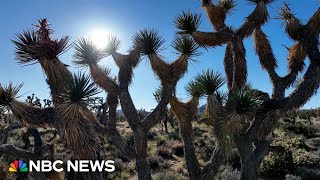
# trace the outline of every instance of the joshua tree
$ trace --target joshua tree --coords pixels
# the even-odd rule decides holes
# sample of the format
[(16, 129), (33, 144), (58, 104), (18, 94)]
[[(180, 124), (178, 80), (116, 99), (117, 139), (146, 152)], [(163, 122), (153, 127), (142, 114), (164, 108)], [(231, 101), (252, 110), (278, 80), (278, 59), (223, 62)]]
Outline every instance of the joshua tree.
[[(232, 91), (226, 94), (217, 90), (226, 82), (221, 74), (207, 70), (195, 77), (185, 88), (188, 93), (192, 98), (187, 103), (180, 102), (176, 97), (172, 97), (170, 104), (175, 114), (179, 120), (180, 130), (185, 145), (186, 161), (190, 179), (212, 179), (217, 172), (220, 164), (226, 161), (232, 152), (233, 144), (232, 139), (236, 137), (238, 133), (243, 133), (249, 126), (253, 117), (265, 96), (269, 96), (259, 91), (254, 90), (249, 86), (245, 86), (240, 89)], [(195, 153), (195, 149), (193, 143), (192, 122), (198, 111), (198, 102), (200, 97), (207, 97), (207, 102), (205, 115), (200, 121), (208, 122), (206, 123), (213, 127), (213, 132), (216, 139), (217, 140), (215, 149), (210, 162), (201, 170), (198, 160)]]
[[(186, 157), (190, 178), (195, 179), (200, 176), (204, 179), (211, 179), (219, 166), (224, 162), (226, 155), (226, 140), (235, 145), (239, 152), (241, 159), (241, 179), (258, 179), (258, 174), (260, 165), (263, 158), (268, 152), (268, 147), (270, 143), (268, 136), (274, 128), (279, 118), (280, 114), (302, 106), (313, 96), (319, 87), (320, 79), (320, 55), (318, 47), (319, 43), (318, 39), (320, 30), (320, 9), (318, 9), (305, 25), (299, 20), (294, 15), (286, 3), (279, 13), (279, 19), (285, 20), (285, 29), (287, 34), (295, 43), (292, 47), (288, 48), (289, 54), (287, 59), (289, 69), (287, 75), (283, 77), (279, 76), (275, 70), (278, 65), (273, 53), (272, 48), (267, 37), (261, 28), (269, 19), (267, 8), (268, 4), (273, 2), (273, 0), (251, 0), (249, 1), (257, 5), (253, 12), (249, 15), (241, 26), (237, 29), (233, 29), (225, 24), (226, 17), (235, 6), (235, 1), (231, 0), (221, 0), (217, 3), (213, 3), (209, 0), (202, 0), (202, 6), (216, 32), (204, 32), (198, 31), (200, 20), (199, 15), (193, 14), (189, 12), (185, 12), (175, 18), (175, 24), (179, 30), (179, 34), (191, 36), (199, 46), (206, 48), (226, 44), (224, 63), (227, 82), (229, 92), (226, 104), (221, 104), (215, 94), (207, 94), (208, 104), (207, 103), (208, 117), (212, 123), (214, 132), (218, 142), (218, 146), (212, 157), (212, 161), (207, 166), (211, 166), (208, 173), (203, 174), (207, 169), (201, 171), (193, 152), (190, 132), (183, 132), (191, 129), (191, 117), (194, 112), (197, 101), (197, 92), (188, 103), (181, 103), (176, 98), (172, 98), (171, 103), (171, 107), (175, 107), (175, 113), (179, 118), (181, 133), (184, 137), (186, 153), (192, 154)], [(267, 71), (273, 86), (272, 96), (270, 97), (265, 93), (246, 88), (247, 80), (247, 67), (243, 39), (253, 35), (255, 50), (259, 58), (262, 69)], [(296, 80), (298, 75), (305, 67), (304, 61), (308, 57), (310, 62), (302, 79), (290, 95), (285, 96), (286, 91)], [(220, 128), (215, 125), (224, 117), (230, 113), (227, 112), (232, 112), (232, 115), (225, 119), (221, 124), (230, 124), (230, 128), (222, 128), (228, 126), (219, 124)], [(199, 82), (195, 81), (193, 86), (198, 86)], [(228, 102), (235, 104), (229, 108)], [(215, 83), (211, 82), (213, 88)], [(257, 98), (255, 94), (260, 94)], [(259, 104), (255, 100), (261, 101)]]
[[(97, 133), (94, 127), (98, 122), (95, 116), (85, 107), (84, 99), (98, 92), (97, 88), (91, 83), (89, 78), (81, 74), (73, 75), (69, 72), (66, 65), (59, 60), (59, 56), (68, 49), (68, 37), (64, 37), (59, 40), (52, 40), (51, 36), (52, 32), (46, 19), (39, 20), (38, 31), (29, 30), (18, 35), (13, 42), (16, 46), (16, 58), (21, 64), (39, 63), (44, 70), (51, 92), (54, 107), (39, 108), (26, 103), (17, 101), (17, 94), (22, 85), (16, 86), (10, 84), (7, 86), (1, 86), (0, 91), (0, 102), (1, 106), (5, 106), (10, 109), (20, 123), (28, 127), (54, 127), (59, 130), (67, 145), (73, 152), (73, 157), (77, 159), (96, 159), (96, 153), (98, 144), (97, 137)], [(90, 177), (98, 176), (93, 173), (89, 175)], [(85, 146), (88, 148), (77, 148), (80, 146)], [(17, 155), (19, 153), (17, 148)]]
[[(59, 56), (69, 48), (67, 36), (57, 41), (51, 38), (52, 32), (46, 19), (42, 19), (37, 26), (37, 31), (30, 30), (18, 35), (13, 42), (16, 46), (16, 58), (21, 64), (39, 63), (44, 71), (51, 91), (53, 107), (40, 108), (17, 100), (17, 95), (22, 85), (14, 86), (10, 83), (9, 85), (0, 87), (0, 106), (8, 108), (22, 125), (30, 127), (53, 127), (57, 129), (68, 147), (73, 153), (73, 159), (98, 159), (99, 134), (107, 136), (123, 155), (129, 159), (135, 159), (139, 179), (151, 179), (151, 174), (147, 159), (147, 134), (150, 128), (158, 123), (165, 116), (165, 112), (178, 80), (186, 73), (190, 57), (196, 54), (198, 47), (191, 39), (186, 37), (176, 38), (173, 44), (174, 48), (180, 53), (180, 57), (175, 61), (168, 63), (161, 59), (158, 52), (164, 42), (155, 30), (144, 30), (136, 34), (133, 39), (134, 44), (128, 55), (123, 55), (117, 52), (120, 43), (118, 39), (110, 36), (110, 43), (104, 50), (97, 49), (89, 39), (80, 39), (75, 45), (74, 61), (77, 65), (89, 67), (91, 77), (80, 74), (71, 74), (65, 65), (60, 61)], [(128, 89), (132, 80), (133, 70), (144, 56), (149, 58), (152, 69), (161, 81), (162, 90), (160, 100), (155, 109), (144, 118), (140, 118), (132, 100)], [(99, 92), (95, 84), (107, 92), (107, 105), (109, 109), (109, 118), (106, 125), (100, 124), (96, 116), (88, 108), (86, 100)], [(116, 128), (116, 109), (119, 103), (134, 133), (135, 149), (131, 148), (122, 138)], [(110, 76), (110, 71), (101, 67), (96, 63), (108, 56), (112, 56), (119, 68), (119, 75), (115, 78)], [(26, 159), (34, 157), (42, 158), (32, 153), (12, 146), (4, 145), (0, 147), (0, 152), (12, 155), (22, 154)], [(100, 173), (85, 173), (69, 178), (96, 179), (102, 179)], [(90, 77), (94, 82), (90, 83)]]
[[(108, 93), (108, 98), (107, 103), (109, 107), (109, 115), (108, 126), (115, 127), (116, 119), (116, 110), (119, 98), (121, 107), (128, 122), (134, 133), (135, 149), (130, 148), (128, 145), (125, 145), (130, 152), (131, 156), (135, 157), (138, 175), (139, 179), (151, 179), (150, 168), (147, 161), (147, 140), (146, 136), (148, 131), (161, 120), (164, 118), (167, 106), (172, 95), (175, 90), (176, 83), (183, 75), (187, 69), (189, 57), (196, 54), (197, 47), (191, 39), (186, 37), (176, 39), (173, 45), (181, 55), (175, 62), (168, 63), (161, 59), (158, 52), (164, 42), (155, 30), (142, 30), (133, 37), (134, 44), (128, 55), (123, 55), (117, 52), (121, 42), (115, 37), (110, 36), (110, 42), (105, 51), (100, 51), (94, 48), (93, 44), (88, 39), (81, 39), (76, 46), (75, 63), (80, 65), (89, 67), (92, 79), (96, 84)], [(155, 109), (145, 117), (141, 119), (137, 110), (131, 98), (128, 88), (132, 80), (133, 70), (138, 64), (142, 56), (148, 57), (153, 70), (160, 80), (162, 88), (160, 100)], [(117, 78), (110, 77), (107, 70), (103, 70), (97, 63), (106, 56), (112, 56), (119, 69), (119, 73)], [(113, 131), (117, 130), (114, 127)]]
[[(142, 30), (133, 37), (133, 45), (128, 54), (124, 55), (117, 52), (121, 42), (115, 37), (111, 36), (109, 45), (103, 50), (97, 49), (89, 39), (80, 39), (75, 45), (74, 61), (77, 65), (88, 67), (90, 71), (90, 77), (80, 74), (72, 74), (60, 60), (59, 56), (70, 48), (68, 44), (69, 37), (54, 40), (51, 36), (53, 32), (46, 19), (39, 20), (36, 31), (30, 30), (17, 35), (13, 42), (16, 47), (16, 59), (23, 64), (39, 63), (44, 71), (51, 93), (53, 106), (43, 108), (35, 107), (23, 102), (19, 102), (17, 94), (21, 87), (10, 84), (6, 86), (0, 85), (0, 106), (5, 106), (12, 112), (22, 125), (30, 127), (53, 127), (57, 129), (68, 147), (73, 153), (73, 159), (98, 159), (99, 135), (107, 136), (122, 154), (129, 159), (135, 159), (139, 179), (151, 179), (151, 174), (147, 159), (147, 140), (146, 136), (149, 130), (163, 119), (169, 102), (179, 120), (180, 130), (184, 140), (187, 165), (191, 179), (212, 179), (220, 165), (224, 163), (228, 156), (230, 149), (234, 146), (238, 149), (241, 159), (241, 167), (242, 179), (257, 179), (260, 165), (263, 158), (267, 152), (270, 143), (268, 136), (274, 127), (281, 113), (303, 106), (319, 87), (320, 79), (320, 54), (318, 46), (318, 40), (320, 29), (320, 10), (316, 12), (304, 26), (293, 14), (287, 5), (281, 9), (279, 18), (285, 20), (286, 32), (295, 43), (289, 50), (288, 62), (290, 70), (286, 76), (280, 77), (275, 70), (277, 63), (267, 37), (261, 28), (269, 19), (267, 5), (274, 0), (249, 0), (256, 4), (256, 8), (238, 29), (232, 29), (225, 24), (226, 17), (235, 6), (234, 0), (220, 0), (216, 5), (209, 0), (203, 0), (202, 3), (215, 32), (201, 32), (197, 30), (200, 23), (200, 17), (187, 12), (180, 15), (175, 19), (175, 23), (180, 32), (172, 45), (180, 54), (177, 60), (170, 62), (164, 61), (159, 54), (163, 41), (155, 30)], [(221, 76), (209, 71), (196, 77), (188, 86), (188, 90), (193, 98), (187, 103), (181, 103), (175, 96), (175, 88), (178, 80), (186, 73), (190, 57), (198, 55), (198, 47), (212, 47), (226, 44), (226, 51), (224, 61), (228, 91), (226, 98), (217, 90), (223, 83)], [(129, 86), (132, 81), (133, 71), (143, 57), (149, 60), (152, 69), (160, 81), (162, 88), (160, 100), (154, 110), (144, 118), (140, 118), (129, 92)], [(207, 117), (212, 124), (214, 134), (217, 140), (217, 146), (210, 162), (201, 170), (195, 155), (192, 140), (192, 121), (197, 111), (198, 99), (202, 96), (207, 96)], [(274, 88), (271, 98), (266, 93), (247, 87), (247, 68), (243, 40), (250, 36), (254, 36), (255, 49), (262, 67), (269, 75)], [(99, 92), (95, 84), (107, 93), (108, 119), (105, 127), (98, 119), (89, 109), (86, 102), (87, 98)], [(116, 110), (119, 104), (134, 133), (135, 147), (131, 148), (122, 138), (116, 128)], [(1, 145), (0, 152), (14, 155), (18, 154), (27, 158), (42, 158), (33, 152), (25, 151), (9, 145)], [(97, 62), (110, 55), (120, 69), (116, 78), (110, 75), (110, 71), (99, 66)], [(305, 68), (304, 60), (308, 55), (310, 62), (303, 78), (292, 93), (285, 98), (285, 91), (296, 81), (298, 74)], [(101, 175), (97, 173), (79, 174), (82, 179), (102, 179)]]

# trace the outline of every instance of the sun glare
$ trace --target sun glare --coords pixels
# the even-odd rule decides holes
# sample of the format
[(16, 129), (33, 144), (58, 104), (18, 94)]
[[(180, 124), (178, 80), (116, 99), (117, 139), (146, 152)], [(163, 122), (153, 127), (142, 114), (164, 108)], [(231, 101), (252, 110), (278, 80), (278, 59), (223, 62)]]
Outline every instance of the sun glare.
[(89, 33), (89, 37), (96, 46), (97, 48), (101, 49), (105, 47), (107, 46), (105, 45), (107, 45), (110, 34), (111, 33), (104, 29), (95, 29), (93, 30)]

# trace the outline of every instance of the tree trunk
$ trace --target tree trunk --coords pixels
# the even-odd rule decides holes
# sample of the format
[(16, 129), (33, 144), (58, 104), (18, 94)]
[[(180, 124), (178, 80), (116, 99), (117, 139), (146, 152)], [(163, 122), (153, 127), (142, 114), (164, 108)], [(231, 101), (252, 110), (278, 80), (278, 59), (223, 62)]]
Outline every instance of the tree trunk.
[(200, 180), (210, 180), (214, 179), (214, 178), (218, 172), (219, 169), (221, 165), (222, 164), (226, 161), (225, 160), (222, 154), (223, 153), (221, 149), (218, 147), (217, 147), (214, 153), (211, 158), (210, 162), (204, 167), (201, 173)]
[(261, 165), (258, 165), (254, 159), (248, 158), (250, 159), (248, 159), (244, 161), (242, 161), (241, 166), (241, 180), (257, 180), (258, 178), (259, 166)]
[(260, 164), (257, 163), (258, 161), (255, 155), (253, 148), (252, 142), (248, 142), (245, 138), (241, 137), (239, 137), (236, 141), (236, 145), (239, 152), (239, 154), (241, 158), (241, 180), (256, 180), (258, 179), (258, 175)]
[(151, 180), (151, 172), (150, 167), (147, 160), (147, 139), (146, 134), (143, 130), (138, 128), (135, 132), (135, 140), (136, 158), (136, 164), (138, 175), (138, 179), (141, 180)]
[(186, 163), (189, 174), (189, 176), (190, 180), (195, 180), (199, 179), (200, 171), (200, 167), (197, 158), (195, 154), (195, 150), (193, 144), (191, 136), (187, 136), (183, 135), (184, 147)]

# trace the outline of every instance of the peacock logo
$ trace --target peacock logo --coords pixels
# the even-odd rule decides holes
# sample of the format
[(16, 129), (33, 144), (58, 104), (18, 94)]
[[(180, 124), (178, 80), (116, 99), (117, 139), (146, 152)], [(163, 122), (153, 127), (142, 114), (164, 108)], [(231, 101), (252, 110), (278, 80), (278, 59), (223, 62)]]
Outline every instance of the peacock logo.
[(9, 171), (10, 172), (28, 172), (28, 168), (26, 163), (21, 160), (14, 160), (14, 162), (10, 164)]

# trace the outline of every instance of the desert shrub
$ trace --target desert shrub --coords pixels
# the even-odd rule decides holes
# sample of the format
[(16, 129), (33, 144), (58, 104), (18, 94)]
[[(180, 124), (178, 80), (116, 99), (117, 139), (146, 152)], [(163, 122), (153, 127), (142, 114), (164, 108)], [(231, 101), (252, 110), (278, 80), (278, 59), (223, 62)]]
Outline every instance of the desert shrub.
[(6, 180), (11, 180), (15, 179), (14, 173), (10, 173), (6, 167), (8, 167), (8, 164), (3, 162), (0, 162), (0, 179), (2, 178)]
[(304, 149), (291, 149), (292, 153), (293, 161), (296, 167), (300, 167), (306, 165), (310, 165), (314, 164), (313, 159), (310, 153)]
[(168, 136), (169, 139), (178, 140), (180, 140), (180, 137), (179, 132), (175, 131), (174, 131), (170, 132), (170, 134)]
[(116, 170), (118, 171), (122, 171), (124, 168), (123, 164), (124, 164), (122, 160), (118, 158), (117, 157), (114, 161), (114, 165)]
[(109, 180), (114, 180), (112, 179), (121, 180), (126, 180), (130, 178), (130, 174), (129, 172), (124, 170), (125, 171), (121, 171), (116, 173), (117, 172), (111, 173), (105, 173), (104, 178), (104, 179)]
[(290, 174), (296, 169), (303, 166), (314, 166), (319, 164), (319, 159), (304, 149), (306, 147), (304, 143), (305, 138), (301, 137), (292, 137), (294, 138), (287, 137), (279, 138), (273, 141), (272, 145), (275, 146), (284, 148), (284, 150), (280, 152), (278, 151), (274, 152), (270, 152), (264, 159), (261, 165), (261, 174), (267, 176), (283, 176), (289, 173)]
[(196, 151), (200, 158), (204, 160), (206, 162), (210, 160), (214, 150), (215, 150), (215, 148), (213, 144), (209, 143), (203, 138), (199, 138), (196, 143), (195, 143), (197, 147), (196, 150)]
[(261, 175), (271, 177), (273, 176), (280, 177), (278, 176), (283, 177), (287, 174), (292, 172), (294, 167), (293, 165), (292, 158), (286, 151), (279, 153), (271, 152), (266, 156), (265, 157), (261, 165), (260, 169)]
[(157, 132), (151, 131), (150, 130), (147, 134), (147, 138), (150, 140), (154, 140), (156, 136), (157, 137), (158, 136)]
[(161, 146), (161, 148), (160, 146), (157, 150), (158, 155), (163, 158), (168, 159), (172, 158), (172, 154), (170, 150), (171, 149), (169, 149), (166, 147)]
[(318, 169), (310, 169), (303, 167), (304, 168), (300, 168), (295, 171), (295, 175), (299, 176), (300, 177), (304, 180), (304, 179), (309, 180), (319, 180), (320, 178), (320, 170)]
[(295, 166), (296, 167), (300, 167), (304, 165), (311, 165), (315, 163), (316, 159), (312, 158), (311, 154), (307, 151), (305, 150), (306, 146), (304, 142), (305, 139), (302, 137), (294, 137), (292, 138), (283, 138), (275, 140), (272, 144), (273, 145), (284, 147), (286, 151), (287, 151), (292, 153), (293, 162)]
[(305, 124), (301, 123), (297, 123), (295, 124), (289, 124), (285, 125), (285, 127), (287, 130), (292, 132), (296, 134), (301, 134), (307, 137), (307, 138), (311, 138), (316, 137), (318, 132), (320, 132), (320, 129), (317, 127), (313, 125)]
[(135, 172), (136, 168), (136, 164), (133, 162), (129, 162), (126, 168), (128, 171), (132, 173)]
[(134, 137), (133, 135), (128, 135), (124, 137), (124, 139), (129, 146), (134, 147), (135, 142)]
[(122, 180), (129, 179), (130, 175), (129, 172), (125, 171), (122, 171), (120, 174), (119, 180), (120, 179)]
[(301, 178), (297, 176), (289, 174), (288, 174), (285, 176), (285, 180), (301, 180)]
[(160, 161), (158, 156), (151, 156), (147, 158), (147, 160), (150, 166), (150, 168), (154, 170), (154, 169), (158, 169), (160, 166)]
[(164, 135), (159, 135), (157, 138), (157, 144), (158, 146), (162, 145), (166, 143), (167, 139)]
[(282, 138), (278, 138), (273, 141), (271, 145), (274, 146), (279, 146), (283, 147), (287, 150), (295, 149), (300, 148), (305, 148), (305, 143), (304, 145), (305, 138), (301, 137), (291, 137), (293, 138), (288, 137), (284, 137)]
[(155, 179), (158, 180), (187, 180), (187, 178), (180, 174), (176, 172), (170, 171), (166, 171), (166, 172), (159, 174), (157, 178)]
[(197, 126), (195, 127), (194, 128), (194, 136), (197, 137), (201, 137), (202, 135), (205, 131), (199, 127)]
[(228, 158), (228, 163), (230, 164), (232, 168), (236, 169), (240, 169), (241, 167), (241, 161), (238, 151), (234, 149), (230, 155), (229, 160)]
[(320, 146), (320, 137), (316, 137), (318, 138), (311, 138), (306, 140), (305, 143), (308, 148), (308, 150), (317, 150)]
[(171, 149), (173, 153), (174, 154), (178, 156), (183, 156), (184, 154), (184, 144), (182, 143), (176, 143), (172, 145), (171, 148)]
[(121, 115), (118, 114), (117, 117), (117, 121), (120, 122), (125, 122), (126, 120), (125, 116)]
[(149, 144), (148, 147), (148, 154), (151, 155), (157, 155), (157, 150), (158, 148), (153, 144)]
[(224, 170), (223, 171), (218, 174), (220, 175), (218, 175), (220, 180), (239, 180), (241, 175), (240, 171), (237, 170), (232, 168), (231, 166), (225, 166)]
[(206, 140), (203, 138), (199, 138), (197, 142), (197, 146), (202, 147), (206, 146)]

